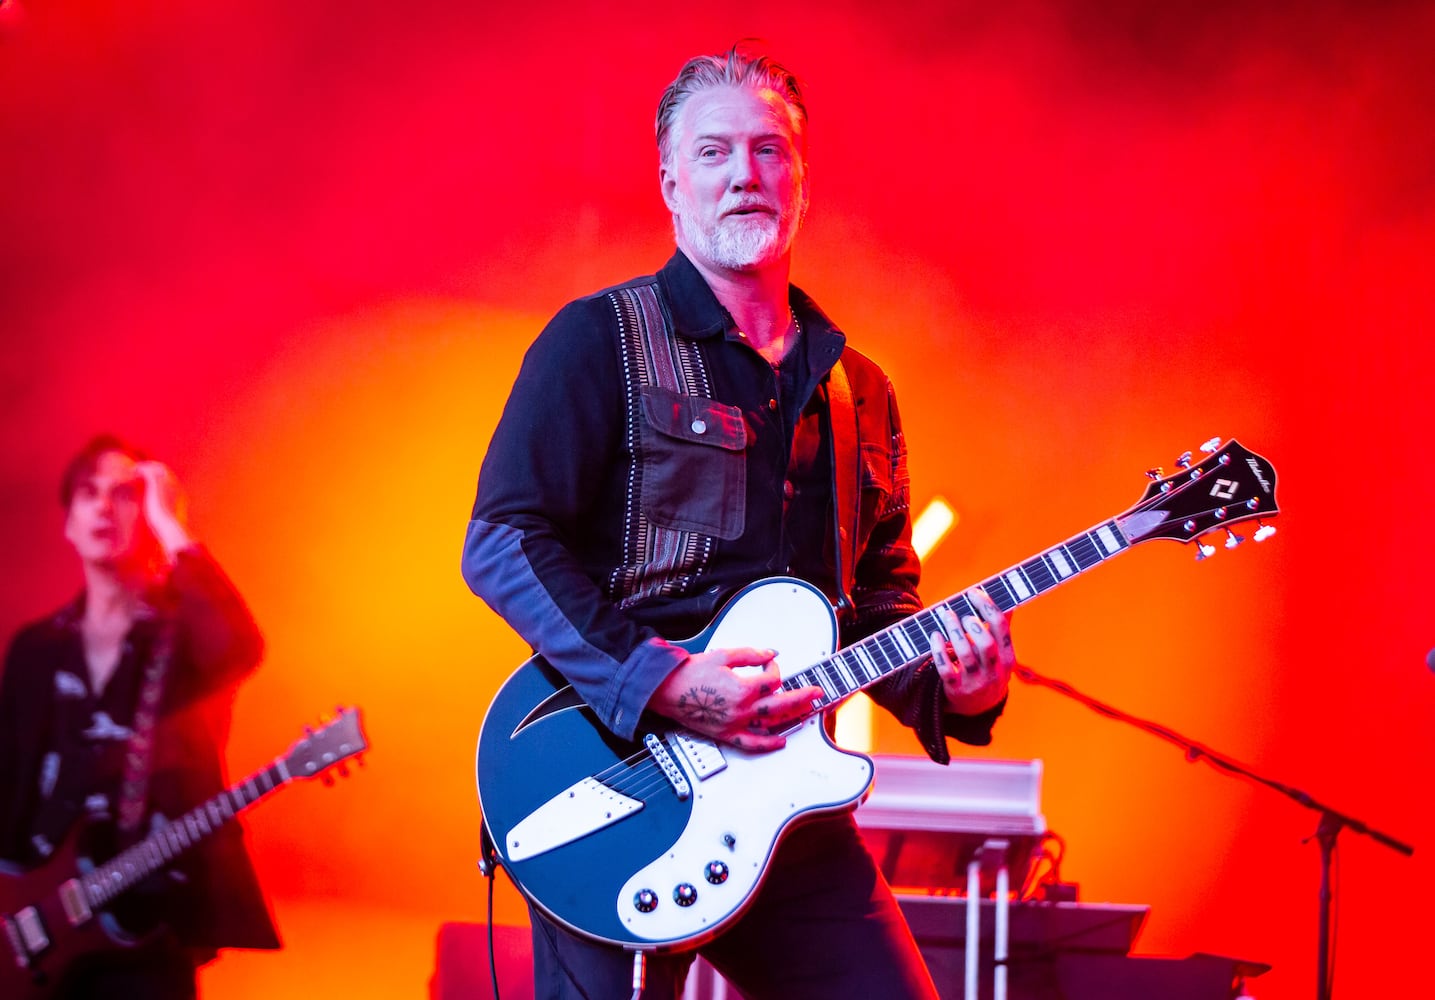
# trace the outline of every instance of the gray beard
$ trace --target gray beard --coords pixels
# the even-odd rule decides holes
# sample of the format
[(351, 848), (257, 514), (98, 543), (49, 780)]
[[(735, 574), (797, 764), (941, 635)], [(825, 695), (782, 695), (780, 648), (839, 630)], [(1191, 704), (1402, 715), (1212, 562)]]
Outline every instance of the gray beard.
[(785, 215), (777, 219), (764, 215), (736, 221), (723, 220), (710, 230), (700, 227), (684, 209), (685, 205), (680, 200), (679, 211), (674, 214), (675, 235), (680, 245), (689, 246), (700, 256), (725, 269), (742, 270), (764, 266), (780, 260), (791, 248), (801, 218), (794, 215)]

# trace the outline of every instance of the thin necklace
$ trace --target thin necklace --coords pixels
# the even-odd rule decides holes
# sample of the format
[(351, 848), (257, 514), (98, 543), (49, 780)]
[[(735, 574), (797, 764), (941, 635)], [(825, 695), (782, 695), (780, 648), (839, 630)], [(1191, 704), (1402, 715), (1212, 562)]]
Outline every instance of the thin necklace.
[(780, 372), (782, 366), (786, 359), (791, 356), (800, 341), (802, 333), (802, 328), (794, 310), (790, 306), (790, 313), (793, 330), (793, 337), (781, 356), (776, 361), (769, 361), (769, 365), (775, 373)]

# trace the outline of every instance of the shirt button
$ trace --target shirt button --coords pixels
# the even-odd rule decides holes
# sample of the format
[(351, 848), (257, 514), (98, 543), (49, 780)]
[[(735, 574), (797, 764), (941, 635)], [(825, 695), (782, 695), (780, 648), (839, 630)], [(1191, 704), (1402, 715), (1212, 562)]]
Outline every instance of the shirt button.
[(771, 412), (775, 412), (778, 408), (778, 401), (774, 398), (770, 398), (767, 402), (767, 407)]
[(695, 418), (691, 424), (691, 428), (694, 433), (699, 435), (704, 434), (707, 428), (705, 421), (700, 418)]
[(786, 500), (791, 500), (795, 494), (795, 488), (792, 482), (789, 480), (784, 482), (783, 489), (783, 495)]

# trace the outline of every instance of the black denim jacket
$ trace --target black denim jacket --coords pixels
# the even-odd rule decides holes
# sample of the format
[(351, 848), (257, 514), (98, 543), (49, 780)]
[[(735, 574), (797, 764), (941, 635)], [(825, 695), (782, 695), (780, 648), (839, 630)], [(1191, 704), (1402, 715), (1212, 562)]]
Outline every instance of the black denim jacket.
[[(835, 598), (831, 482), (822, 381), (841, 356), (858, 412), (862, 465), (854, 614), (841, 624), (844, 643), (861, 638), (919, 610), (917, 558), (911, 547), (905, 448), (891, 384), (876, 365), (845, 345), (845, 337), (806, 294), (793, 287), (790, 302), (802, 330), (795, 427), (789, 440), (776, 374), (743, 337), (691, 263), (678, 252), (659, 273), (620, 286), (654, 285), (677, 336), (690, 340), (702, 357), (707, 400), (647, 388), (638, 408), (628, 405), (635, 380), (625, 371), (619, 317), (606, 290), (568, 304), (530, 346), (484, 460), (461, 563), (467, 584), (566, 677), (614, 733), (630, 738), (653, 691), (688, 653), (672, 642), (700, 632), (730, 594), (755, 580), (772, 575), (800, 576)], [(914, 729), (932, 758), (946, 761), (945, 734), (973, 744), (987, 744), (998, 709), (972, 718), (944, 714), (935, 670), (925, 663), (874, 686), (871, 695)], [(634, 602), (615, 580), (636, 546), (629, 512), (639, 486), (649, 519), (694, 533), (696, 540), (670, 581)]]

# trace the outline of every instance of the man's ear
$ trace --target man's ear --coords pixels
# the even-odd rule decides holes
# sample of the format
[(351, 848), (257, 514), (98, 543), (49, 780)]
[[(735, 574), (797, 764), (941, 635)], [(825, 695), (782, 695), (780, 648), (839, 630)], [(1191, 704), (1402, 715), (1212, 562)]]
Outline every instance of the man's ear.
[(677, 182), (675, 175), (664, 165), (660, 164), (659, 171), (660, 191), (665, 204), (670, 212), (676, 213), (675, 203), (673, 196)]

